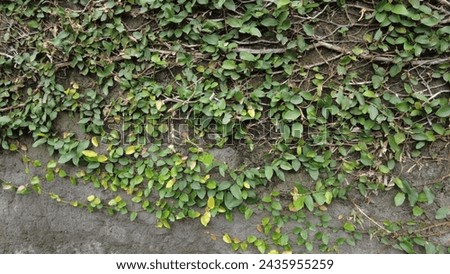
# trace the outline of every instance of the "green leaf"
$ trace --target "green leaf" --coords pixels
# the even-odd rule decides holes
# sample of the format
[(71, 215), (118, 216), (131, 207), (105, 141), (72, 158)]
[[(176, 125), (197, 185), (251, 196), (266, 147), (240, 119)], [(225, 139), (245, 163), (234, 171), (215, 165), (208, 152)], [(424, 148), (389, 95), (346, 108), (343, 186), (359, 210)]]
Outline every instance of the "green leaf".
[(280, 8), (289, 4), (290, 4), (291, 0), (278, 0), (277, 5), (277, 9), (281, 9)]
[(0, 116), (0, 126), (3, 125), (4, 125), (12, 121), (12, 119), (8, 116)]
[(40, 180), (38, 176), (34, 176), (31, 180), (31, 185), (38, 185), (40, 182)]
[(232, 195), (233, 194), (227, 193), (224, 201), (225, 205), (228, 209), (232, 209), (242, 204), (243, 200), (241, 199), (237, 199)]
[(314, 36), (314, 29), (311, 25), (307, 24), (303, 24), (303, 29), (306, 35), (309, 36)]
[(204, 153), (200, 155), (199, 160), (201, 162), (206, 166), (208, 167), (213, 163), (214, 157), (212, 154), (208, 153)]
[(133, 211), (130, 215), (130, 221), (133, 221), (137, 218), (138, 214), (137, 212)]
[(438, 134), (440, 135), (444, 135), (445, 133), (445, 128), (440, 124), (433, 123), (432, 126), (433, 130)]
[(382, 76), (377, 75), (373, 75), (372, 78), (372, 84), (374, 89), (377, 89), (381, 87), (383, 83), (384, 79)]
[(368, 109), (369, 116), (371, 120), (375, 120), (377, 117), (379, 113), (378, 109), (372, 105), (370, 105), (369, 104)]
[(106, 65), (103, 71), (101, 70), (97, 71), (97, 75), (101, 78), (104, 78), (110, 76), (115, 67), (115, 63), (111, 63), (111, 64)]
[(48, 162), (47, 167), (48, 169), (52, 169), (56, 168), (57, 165), (55, 161), (52, 160)]
[(429, 205), (433, 203), (435, 196), (431, 190), (426, 186), (425, 186), (423, 190), (424, 193), (427, 199), (427, 202)]
[(219, 9), (221, 9), (226, 0), (217, 0), (219, 1), (214, 1), (215, 6)]
[(396, 143), (396, 144), (400, 144), (404, 142), (406, 138), (406, 135), (402, 133), (397, 133), (394, 135), (394, 139)]
[(75, 156), (74, 153), (65, 153), (67, 154), (62, 154), (59, 159), (58, 162), (58, 163), (63, 164), (69, 161)]
[(396, 14), (401, 15), (409, 16), (409, 12), (407, 8), (402, 4), (398, 4), (394, 6), (391, 11)]
[(97, 157), (98, 155), (95, 151), (89, 150), (85, 150), (81, 153), (87, 157)]
[(296, 109), (292, 110), (288, 110), (284, 112), (283, 113), (283, 119), (284, 119), (290, 122), (291, 121), (293, 121), (300, 117), (301, 113), (300, 110)]
[(426, 254), (435, 254), (436, 252), (436, 248), (434, 244), (427, 242), (426, 242), (424, 246), (425, 248)]
[(260, 31), (257, 27), (251, 27), (249, 31), (251, 35), (259, 37), (262, 37), (262, 35)]
[(421, 23), (429, 27), (432, 27), (440, 23), (441, 20), (431, 16), (429, 17), (428, 17), (421, 19)]
[(205, 42), (211, 45), (217, 46), (216, 45), (218, 44), (219, 40), (219, 39), (218, 35), (214, 34), (207, 34), (209, 35), (204, 35), (202, 39)]
[(324, 198), (324, 193), (322, 192), (317, 192), (313, 193), (313, 195), (314, 199), (318, 205), (323, 205), (326, 201), (325, 196)]
[(318, 169), (308, 169), (308, 172), (312, 179), (314, 180), (318, 180), (319, 174), (319, 173)]
[(331, 204), (333, 196), (332, 192), (330, 191), (326, 191), (325, 194), (325, 200), (327, 204)]
[(223, 116), (222, 122), (225, 126), (227, 124), (231, 121), (232, 115), (230, 113), (225, 113), (224, 118)]
[(403, 204), (405, 200), (406, 197), (404, 193), (402, 192), (398, 192), (394, 198), (394, 200), (395, 206), (399, 206)]
[(271, 205), (271, 208), (275, 210), (279, 210), (278, 211), (282, 210), (282, 207), (280, 202), (278, 201), (273, 201)]
[(233, 196), (237, 199), (242, 199), (242, 193), (241, 189), (238, 184), (237, 186), (236, 184), (234, 185), (230, 188), (230, 190)]
[(266, 27), (271, 27), (276, 26), (278, 25), (278, 21), (276, 19), (272, 18), (266, 18), (261, 21), (261, 24)]
[(436, 212), (435, 218), (439, 220), (442, 219), (446, 218), (450, 213), (450, 207), (446, 206), (448, 207), (443, 207), (439, 208)]
[(345, 231), (352, 232), (356, 231), (355, 230), (355, 228), (353, 224), (348, 222), (346, 222), (343, 227)]
[(267, 180), (270, 181), (273, 175), (273, 168), (270, 166), (265, 166), (265, 168), (264, 173)]
[(234, 11), (236, 10), (236, 6), (233, 0), (226, 0), (224, 4), (225, 8), (228, 8), (226, 9)]
[(231, 17), (233, 18), (230, 18), (226, 19), (226, 23), (232, 27), (235, 28), (241, 28), (243, 24), (243, 21), (241, 19), (235, 18)]
[(437, 112), (436, 110), (436, 115), (440, 117), (445, 118), (450, 116), (450, 105), (443, 105), (445, 106), (441, 106)]
[(240, 57), (242, 60), (249, 61), (256, 61), (258, 58), (255, 57), (252, 53), (246, 52), (240, 52)]
[(417, 217), (422, 215), (423, 214), (423, 210), (419, 207), (418, 206), (414, 206), (413, 209), (413, 215)]
[(31, 28), (35, 28), (35, 29), (39, 27), (39, 23), (35, 20), (31, 20), (33, 21), (29, 21), (27, 25)]
[(306, 195), (305, 198), (305, 202), (304, 202), (309, 211), (311, 211), (311, 213), (314, 209), (314, 204), (313, 199), (311, 195)]
[(399, 243), (399, 245), (403, 250), (409, 254), (414, 254), (415, 252), (413, 246), (410, 242), (404, 241), (403, 241)]
[(228, 70), (233, 70), (237, 68), (237, 66), (234, 60), (225, 60), (222, 65), (222, 68)]
[(294, 123), (292, 126), (292, 128), (291, 133), (294, 138), (301, 138), (303, 133), (303, 124), (299, 123)]
[(254, 212), (251, 208), (247, 208), (244, 213), (244, 218), (247, 220), (249, 220), (251, 216), (252, 216)]
[(362, 55), (360, 54), (364, 53), (364, 49), (363, 49), (359, 47), (354, 47), (352, 50), (353, 53), (358, 56), (358, 55)]
[(408, 1), (412, 6), (412, 7), (416, 9), (419, 8), (420, 4), (420, 0), (408, 0)]

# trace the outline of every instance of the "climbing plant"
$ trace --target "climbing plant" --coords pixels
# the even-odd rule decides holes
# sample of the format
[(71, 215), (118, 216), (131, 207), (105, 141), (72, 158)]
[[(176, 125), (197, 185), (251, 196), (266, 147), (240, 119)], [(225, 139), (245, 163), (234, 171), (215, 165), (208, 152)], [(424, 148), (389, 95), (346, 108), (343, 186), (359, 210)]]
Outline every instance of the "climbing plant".
[[(434, 221), (423, 219), (423, 205), (433, 203), (436, 193), (444, 187), (444, 178), (435, 184), (415, 187), (393, 171), (403, 159), (421, 157), (423, 147), (433, 142), (448, 142), (450, 109), (449, 101), (450, 71), (450, 4), (446, 1), (408, 1), (256, 0), (243, 1), (225, 0), (100, 0), (42, 1), (18, 0), (0, 3), (0, 137), (2, 150), (24, 152), (22, 137), (31, 135), (33, 147), (45, 147), (54, 160), (47, 163), (24, 157), (25, 162), (43, 170), (44, 176), (33, 176), (26, 185), (2, 180), (3, 187), (24, 194), (33, 191), (46, 194), (56, 201), (92, 211), (103, 210), (111, 214), (128, 214), (132, 222), (140, 215), (155, 214), (159, 227), (170, 228), (171, 223), (188, 218), (198, 219), (205, 227), (220, 213), (231, 221), (236, 213), (250, 219), (256, 210), (264, 215), (254, 234), (242, 240), (224, 231), (223, 239), (234, 250), (247, 250), (250, 246), (261, 252), (290, 252), (294, 250), (337, 252), (341, 244), (353, 245), (366, 233), (405, 252), (446, 253), (450, 248), (431, 241), (436, 229), (449, 230), (450, 209), (448, 205), (435, 209)], [(375, 220), (366, 214), (349, 193), (365, 198), (373, 191), (396, 191), (394, 206), (408, 203), (415, 218), (404, 222)], [(108, 193), (107, 198), (92, 194), (83, 200), (69, 200), (59, 194), (46, 191), (46, 184), (57, 177), (75, 185), (82, 182)], [(331, 217), (327, 209), (335, 200), (350, 200), (355, 206), (355, 218), (344, 218), (340, 227), (329, 228)], [(220, 159), (210, 150), (232, 146), (242, 154), (262, 153), (258, 159), (234, 165)], [(56, 120), (64, 114), (76, 120), (83, 134), (57, 129)], [(305, 171), (311, 183), (286, 181), (287, 175)], [(290, 185), (290, 193), (279, 193), (273, 185)], [(357, 224), (363, 220), (374, 225), (368, 232)], [(78, 166), (77, 174), (67, 173), (67, 166)], [(284, 224), (297, 221), (295, 229), (288, 231)], [(333, 237), (329, 232), (344, 233), (346, 237)]]

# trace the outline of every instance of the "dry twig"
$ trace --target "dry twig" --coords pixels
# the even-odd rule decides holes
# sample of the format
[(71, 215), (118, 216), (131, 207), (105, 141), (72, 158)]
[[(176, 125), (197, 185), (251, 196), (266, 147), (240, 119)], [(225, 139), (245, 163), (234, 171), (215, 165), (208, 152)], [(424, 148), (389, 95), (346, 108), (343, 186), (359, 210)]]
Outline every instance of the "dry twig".
[(3, 108), (0, 108), (0, 112), (4, 112), (18, 108), (21, 108), (25, 106), (26, 105), (25, 103), (21, 103), (21, 104), (16, 105)]

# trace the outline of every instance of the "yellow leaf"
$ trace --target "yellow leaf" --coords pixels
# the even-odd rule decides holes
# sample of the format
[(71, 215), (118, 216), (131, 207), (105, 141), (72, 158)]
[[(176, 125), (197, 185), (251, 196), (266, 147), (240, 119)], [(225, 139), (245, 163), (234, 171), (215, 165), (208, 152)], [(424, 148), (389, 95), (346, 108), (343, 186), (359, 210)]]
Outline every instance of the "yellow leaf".
[(271, 250), (267, 253), (270, 254), (278, 254), (280, 253), (276, 250)]
[(254, 118), (255, 116), (255, 111), (252, 106), (249, 106), (247, 110), (247, 112), (251, 118)]
[(288, 207), (289, 209), (289, 211), (293, 212), (297, 212), (298, 210), (291, 202)]
[(196, 67), (196, 70), (201, 73), (203, 73), (205, 71), (205, 67), (201, 65), (200, 65)]
[(196, 166), (196, 161), (188, 161), (188, 165), (191, 170), (193, 170)]
[(213, 209), (215, 206), (215, 201), (213, 197), (209, 197), (207, 202), (207, 206), (209, 209)]
[(101, 184), (105, 190), (106, 189), (108, 188), (108, 181), (104, 179), (101, 180)]
[(107, 161), (108, 159), (108, 157), (104, 155), (100, 155), (97, 157), (97, 161), (101, 163), (103, 163)]
[(166, 188), (170, 188), (175, 184), (176, 180), (177, 179), (173, 178), (167, 182), (166, 187)]
[(133, 154), (136, 150), (136, 147), (134, 146), (130, 146), (126, 148), (125, 153), (127, 155)]
[(230, 244), (232, 243), (232, 240), (229, 234), (224, 234), (222, 238), (225, 243)]
[(250, 189), (251, 187), (251, 186), (248, 182), (244, 182), (243, 185), (245, 188)]
[(96, 137), (95, 136), (91, 138), (91, 140), (92, 144), (96, 147), (98, 147), (98, 141)]
[(94, 201), (96, 197), (93, 195), (91, 195), (87, 197), (87, 200), (90, 202)]
[(16, 192), (20, 193), (21, 192), (22, 192), (26, 190), (26, 187), (24, 185), (20, 185), (17, 189)]
[(161, 108), (163, 104), (164, 103), (160, 100), (157, 100), (155, 103), (156, 109), (159, 111)]
[(90, 150), (85, 150), (81, 153), (84, 155), (88, 157), (97, 157), (98, 154), (94, 151)]
[(258, 224), (256, 227), (257, 231), (261, 233), (263, 232), (263, 228), (261, 224)]
[(204, 213), (200, 219), (200, 220), (202, 224), (202, 225), (207, 226), (210, 221), (211, 217), (211, 213), (208, 211)]

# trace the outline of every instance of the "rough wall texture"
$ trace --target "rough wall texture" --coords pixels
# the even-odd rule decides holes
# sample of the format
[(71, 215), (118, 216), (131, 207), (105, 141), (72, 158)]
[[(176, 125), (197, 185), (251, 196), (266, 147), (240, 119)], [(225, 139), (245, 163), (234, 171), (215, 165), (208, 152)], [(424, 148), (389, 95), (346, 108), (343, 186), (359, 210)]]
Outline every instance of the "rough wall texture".
[[(46, 195), (38, 195), (34, 193), (27, 195), (19, 195), (7, 190), (0, 190), (0, 252), (5, 253), (229, 253), (233, 251), (222, 240), (222, 234), (227, 233), (243, 238), (256, 232), (256, 226), (262, 217), (260, 212), (246, 221), (240, 213), (234, 214), (234, 222), (227, 221), (221, 216), (214, 218), (207, 228), (203, 227), (198, 220), (187, 220), (174, 223), (171, 230), (156, 228), (156, 220), (150, 215), (140, 215), (134, 222), (130, 222), (128, 216), (109, 216), (103, 212), (90, 213), (66, 204), (58, 204)], [(394, 207), (393, 202), (393, 192), (384, 192), (372, 196), (370, 200), (359, 205), (366, 214), (377, 220), (406, 220), (411, 211), (406, 207)], [(25, 167), (19, 153), (0, 151), (0, 177), (18, 184), (29, 181), (38, 171), (30, 167), (30, 174), (24, 173)], [(60, 179), (45, 185), (47, 192), (55, 192), (68, 199), (83, 199), (93, 193), (100, 196), (104, 193), (88, 185), (73, 185)], [(435, 179), (445, 173), (448, 165), (441, 162), (422, 163), (403, 175), (413, 182), (423, 182)], [(355, 246), (342, 245), (337, 252), (346, 253), (390, 253), (398, 251), (364, 235), (362, 240), (357, 242)], [(348, 218), (357, 208), (349, 201), (336, 201), (327, 209), (333, 218), (331, 223), (339, 224), (341, 217)], [(218, 157), (223, 156), (224, 160), (232, 161), (232, 157), (238, 157), (231, 147), (221, 151), (215, 151)], [(28, 149), (27, 154), (30, 158), (38, 156), (45, 162), (46, 148)], [(442, 205), (449, 204), (449, 186), (445, 192), (439, 194), (436, 201)], [(445, 245), (450, 245), (450, 234), (440, 236), (439, 241)], [(448, 150), (439, 148), (440, 154), (448, 156)], [(375, 225), (365, 219), (365, 226)], [(413, 165), (409, 163), (404, 165), (404, 170)], [(76, 171), (74, 167), (68, 167), (72, 172)], [(248, 252), (258, 252), (254, 248)], [(292, 222), (291, 227), (296, 225)]]

